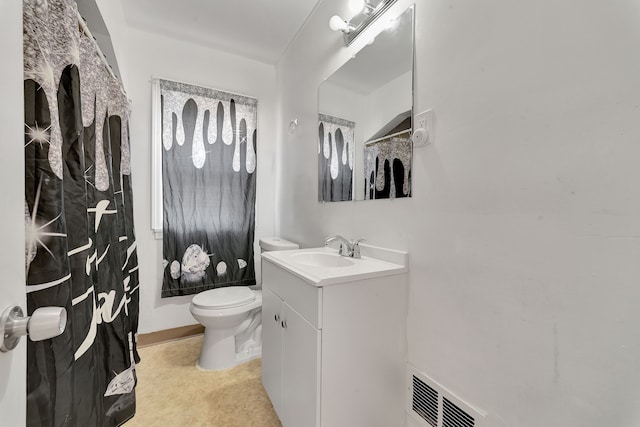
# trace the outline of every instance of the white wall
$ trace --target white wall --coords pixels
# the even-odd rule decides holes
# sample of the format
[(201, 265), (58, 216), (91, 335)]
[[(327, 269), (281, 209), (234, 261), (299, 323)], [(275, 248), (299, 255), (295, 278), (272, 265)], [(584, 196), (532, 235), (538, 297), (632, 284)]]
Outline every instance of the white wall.
[(416, 112), (434, 108), (436, 119), (435, 144), (415, 150), (412, 199), (320, 204), (316, 201), (316, 89), (322, 78), (351, 55), (342, 45), (341, 35), (330, 31), (327, 24), (331, 14), (349, 15), (342, 0), (324, 0), (278, 64), (279, 113), (283, 120), (298, 116), (300, 125), (293, 137), (280, 130), (282, 171), (279, 176), (278, 209), (281, 234), (306, 246), (320, 245), (324, 236), (335, 234), (366, 238), (369, 243), (411, 251), (408, 360), (461, 397), (489, 413), (489, 426), (640, 426), (640, 308), (640, 35), (640, 4), (636, 0), (598, 1), (560, 0), (550, 4), (506, 0), (417, 2), (416, 11)]
[(322, 84), (319, 96), (319, 112), (325, 114), (355, 122), (357, 128), (362, 126), (361, 122), (365, 119), (364, 112), (365, 107), (364, 102), (365, 97), (356, 92), (350, 90), (327, 81)]
[(365, 128), (364, 133), (367, 140), (398, 115), (412, 109), (412, 74), (409, 70), (407, 73), (403, 74), (388, 82), (383, 86), (367, 95), (365, 103), (367, 119), (365, 123)]
[[(127, 91), (132, 103), (131, 129), (132, 171), (134, 199), (134, 210), (140, 272), (140, 334), (197, 323), (188, 311), (192, 296), (160, 299), (162, 276), (162, 240), (154, 240), (151, 225), (151, 78), (157, 77), (199, 85), (251, 96), (258, 99), (258, 168), (256, 222), (256, 238), (273, 235), (273, 225), (275, 173), (274, 166), (275, 134), (275, 67), (191, 43), (179, 41), (159, 35), (128, 28), (125, 64), (123, 72), (127, 77)], [(256, 264), (259, 273), (259, 255)]]

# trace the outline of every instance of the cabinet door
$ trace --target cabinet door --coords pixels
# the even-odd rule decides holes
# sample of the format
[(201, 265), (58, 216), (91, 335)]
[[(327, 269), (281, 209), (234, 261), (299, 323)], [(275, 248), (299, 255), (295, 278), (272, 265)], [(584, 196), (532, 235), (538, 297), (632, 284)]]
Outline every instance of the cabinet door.
[(267, 289), (263, 289), (262, 322), (262, 382), (278, 416), (282, 419), (282, 363), (283, 341), (283, 330), (281, 323), (283, 316), (283, 301), (276, 295)]
[(285, 302), (284, 307), (283, 362), (283, 399), (284, 405), (281, 420), (284, 427), (314, 427), (319, 426), (320, 384), (320, 356), (319, 358), (321, 336), (320, 331), (310, 324)]

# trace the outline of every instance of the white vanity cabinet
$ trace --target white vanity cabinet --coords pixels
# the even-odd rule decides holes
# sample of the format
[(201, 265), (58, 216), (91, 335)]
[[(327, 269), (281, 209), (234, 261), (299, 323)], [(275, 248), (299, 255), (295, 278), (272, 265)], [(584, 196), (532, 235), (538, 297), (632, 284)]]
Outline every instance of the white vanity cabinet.
[(320, 331), (301, 316), (272, 290), (263, 288), (263, 384), (284, 426), (319, 426), (319, 382)]
[(322, 290), (311, 286), (281, 269), (267, 262), (263, 262), (263, 325), (262, 378), (264, 386), (280, 419), (284, 426), (319, 426), (319, 420), (321, 335), (318, 323), (318, 306)]
[(384, 427), (405, 425), (404, 399), (405, 395), (407, 272), (325, 285), (320, 285), (273, 262), (271, 258), (263, 256), (262, 267), (263, 297), (262, 382), (284, 427)]

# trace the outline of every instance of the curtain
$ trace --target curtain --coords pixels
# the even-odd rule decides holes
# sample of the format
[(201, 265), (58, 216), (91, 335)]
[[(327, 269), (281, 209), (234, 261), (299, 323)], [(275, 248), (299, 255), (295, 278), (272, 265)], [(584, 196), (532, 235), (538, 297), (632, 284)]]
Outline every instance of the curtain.
[(107, 69), (92, 38), (80, 20), (74, 0), (24, 0), (24, 48), (25, 184), (25, 254), (27, 309), (29, 315), (40, 306), (59, 306), (67, 308), (68, 317), (65, 332), (56, 338), (35, 342), (27, 341), (27, 426), (118, 426), (133, 416), (135, 411), (135, 338), (138, 320), (138, 274), (133, 219), (128, 128), (128, 102), (120, 83)]
[(318, 197), (319, 201), (345, 201), (352, 200), (353, 184), (353, 163), (355, 123), (351, 121), (321, 113), (319, 117), (318, 152)]
[(166, 80), (159, 80), (161, 97), (163, 217), (163, 256), (164, 276), (161, 297), (168, 297), (193, 294), (212, 288), (236, 285), (255, 285), (253, 240), (255, 223), (256, 175), (257, 100), (253, 98)]
[(411, 173), (412, 141), (408, 132), (394, 137), (384, 138), (375, 142), (366, 143), (364, 151), (365, 163), (365, 200), (375, 199), (411, 197)]

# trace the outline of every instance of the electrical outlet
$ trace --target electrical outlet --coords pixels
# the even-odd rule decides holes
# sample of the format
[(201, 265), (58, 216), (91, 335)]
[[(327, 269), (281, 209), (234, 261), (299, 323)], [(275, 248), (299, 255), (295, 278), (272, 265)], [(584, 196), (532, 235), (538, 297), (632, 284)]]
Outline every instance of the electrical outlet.
[(433, 110), (431, 109), (415, 115), (414, 120), (415, 125), (413, 131), (413, 136), (414, 146), (421, 146), (425, 145), (429, 143), (433, 143)]
[(416, 129), (426, 129), (426, 112), (424, 112), (416, 116)]

